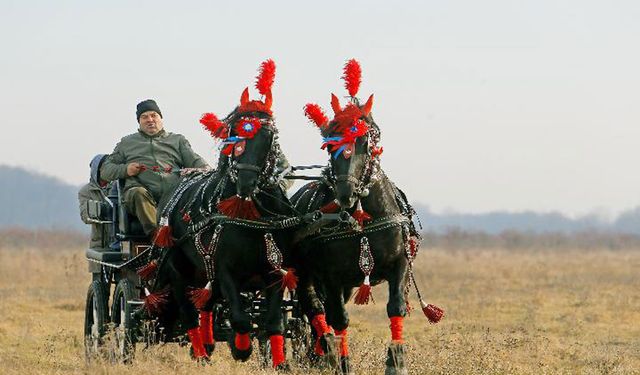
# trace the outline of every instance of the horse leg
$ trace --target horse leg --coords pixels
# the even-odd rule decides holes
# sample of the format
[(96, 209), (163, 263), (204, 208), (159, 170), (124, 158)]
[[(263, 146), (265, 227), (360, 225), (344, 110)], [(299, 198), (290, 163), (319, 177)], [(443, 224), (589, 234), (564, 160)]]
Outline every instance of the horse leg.
[(311, 277), (304, 271), (300, 276), (297, 290), (299, 301), (304, 313), (310, 321), (313, 328), (313, 335), (315, 338), (315, 343), (313, 351), (317, 356), (322, 356), (328, 351), (327, 342), (333, 342), (334, 338), (330, 328), (326, 321), (326, 316), (323, 304), (316, 292), (315, 286), (311, 281)]
[(203, 310), (201, 310), (199, 315), (200, 327), (199, 325), (201, 339), (202, 337), (203, 344), (208, 355), (211, 356), (215, 348), (215, 343), (213, 331), (213, 324), (212, 301), (209, 301)]
[(178, 259), (179, 251), (172, 251), (173, 256), (169, 262), (167, 262), (171, 284), (184, 326), (187, 330), (187, 334), (191, 343), (192, 357), (196, 360), (201, 360), (208, 361), (209, 358), (205, 349), (200, 331), (197, 311), (189, 299), (187, 293), (187, 281), (180, 275), (184, 275), (176, 268), (180, 264), (183, 268), (185, 259)]
[(270, 339), (272, 362), (273, 368), (279, 370), (288, 370), (288, 366), (285, 360), (283, 331), (284, 329), (283, 324), (282, 305), (283, 291), (278, 284), (267, 287), (265, 295), (267, 306), (266, 316), (264, 320), (265, 324), (265, 330)]
[(231, 315), (230, 320), (232, 328), (236, 336), (228, 341), (231, 351), (232, 356), (235, 360), (246, 361), (250, 356), (252, 352), (251, 338), (250, 337), (251, 323), (249, 318), (242, 308), (237, 287), (228, 270), (224, 270), (218, 273), (219, 281), (222, 294), (228, 303)]
[(402, 336), (403, 332), (403, 320), (406, 314), (406, 310), (405, 289), (407, 280), (406, 275), (407, 274), (408, 262), (405, 257), (400, 257), (391, 273), (386, 277), (389, 289), (389, 297), (387, 305), (387, 313), (390, 320), (391, 337), (392, 339), (387, 351), (387, 355), (385, 375), (403, 375), (408, 373), (405, 364), (404, 354), (405, 350)]
[[(325, 302), (327, 314), (327, 320), (329, 325), (333, 327), (339, 348), (340, 360), (340, 366), (342, 373), (347, 374), (351, 372), (349, 360), (348, 342), (347, 335), (347, 330), (349, 322), (348, 314), (345, 308), (344, 299), (344, 292), (342, 288), (334, 285), (327, 285), (326, 292), (326, 300)], [(333, 355), (328, 358), (334, 357)]]

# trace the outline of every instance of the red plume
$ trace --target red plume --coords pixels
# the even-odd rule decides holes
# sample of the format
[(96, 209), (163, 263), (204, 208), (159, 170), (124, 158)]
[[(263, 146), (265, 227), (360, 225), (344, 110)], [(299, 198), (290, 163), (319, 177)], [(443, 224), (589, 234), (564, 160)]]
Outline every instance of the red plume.
[(227, 134), (226, 133), (227, 128), (226, 124), (219, 120), (215, 114), (211, 113), (206, 113), (201, 116), (200, 122), (204, 127), (205, 129), (209, 131), (214, 138), (226, 138)]
[(304, 106), (304, 112), (306, 117), (310, 120), (314, 122), (318, 127), (323, 128), (326, 126), (329, 120), (320, 106), (316, 104), (309, 103)]
[(257, 78), (255, 86), (261, 95), (266, 95), (266, 93), (271, 91), (271, 88), (274, 82), (275, 77), (275, 73), (276, 67), (274, 61), (269, 59), (261, 63), (260, 68), (260, 72)]
[(352, 59), (347, 61), (344, 67), (344, 74), (342, 77), (345, 82), (345, 87), (348, 91), (350, 96), (353, 97), (357, 94), (361, 81), (361, 68), (359, 64), (355, 59)]

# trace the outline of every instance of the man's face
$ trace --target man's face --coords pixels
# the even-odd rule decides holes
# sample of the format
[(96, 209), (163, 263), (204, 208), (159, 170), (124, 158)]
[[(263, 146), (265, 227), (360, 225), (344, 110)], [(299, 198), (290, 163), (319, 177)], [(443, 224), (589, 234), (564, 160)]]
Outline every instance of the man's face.
[(145, 134), (150, 135), (154, 135), (163, 129), (163, 122), (161, 116), (157, 112), (153, 111), (147, 111), (142, 113), (139, 120), (140, 130), (144, 132)]

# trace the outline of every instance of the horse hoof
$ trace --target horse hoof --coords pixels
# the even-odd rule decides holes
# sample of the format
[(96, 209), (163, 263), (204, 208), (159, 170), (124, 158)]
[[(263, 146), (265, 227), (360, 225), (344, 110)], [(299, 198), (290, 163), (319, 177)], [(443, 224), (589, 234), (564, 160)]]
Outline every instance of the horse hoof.
[(407, 375), (408, 373), (407, 369), (406, 369), (404, 356), (405, 352), (403, 344), (392, 343), (389, 347), (387, 353), (387, 359), (385, 363), (386, 364), (385, 375)]
[(330, 333), (322, 335), (319, 339), (320, 344), (324, 353), (322, 357), (324, 364), (324, 366), (333, 369), (338, 369), (340, 364), (338, 362), (338, 353), (336, 343), (336, 339), (334, 335)]
[(279, 372), (291, 372), (291, 368), (289, 364), (286, 362), (284, 362), (276, 366), (275, 367), (274, 369)]
[(235, 341), (232, 337), (228, 342), (232, 356), (233, 360), (244, 362), (248, 360), (252, 353), (252, 346), (251, 344), (247, 350), (241, 350), (236, 348), (235, 345)]
[(208, 356), (211, 356), (213, 353), (215, 349), (215, 343), (211, 344), (204, 344), (205, 349)]
[(340, 364), (341, 374), (348, 374), (346, 375), (352, 374), (349, 357), (347, 356), (342, 356), (340, 359)]

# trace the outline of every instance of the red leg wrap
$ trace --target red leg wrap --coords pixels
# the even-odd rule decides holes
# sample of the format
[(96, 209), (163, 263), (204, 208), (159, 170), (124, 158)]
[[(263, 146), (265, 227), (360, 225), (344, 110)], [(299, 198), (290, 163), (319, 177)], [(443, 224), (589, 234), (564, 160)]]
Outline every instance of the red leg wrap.
[(404, 318), (400, 316), (393, 316), (395, 317), (390, 317), (390, 322), (391, 322), (390, 326), (392, 339), (393, 342), (402, 343), (403, 341), (402, 335), (403, 331), (403, 320)]
[(317, 336), (322, 336), (323, 334), (330, 333), (330, 329), (326, 322), (326, 315), (324, 314), (318, 314), (313, 317), (311, 324), (315, 330)]
[(340, 356), (343, 357), (348, 357), (349, 354), (348, 349), (347, 329), (346, 328), (343, 330), (335, 330), (335, 332), (336, 336), (340, 338)]
[(239, 350), (243, 351), (248, 350), (251, 344), (251, 342), (249, 334), (247, 333), (244, 334), (236, 333), (235, 340), (235, 347)]
[(284, 337), (281, 335), (271, 335), (270, 338), (271, 349), (272, 359), (272, 363), (274, 368), (276, 367), (285, 361), (284, 346)]
[(187, 332), (191, 342), (193, 350), (193, 355), (195, 359), (208, 358), (204, 346), (203, 342), (201, 337), (199, 328), (192, 328)]
[(212, 312), (200, 311), (200, 332), (203, 344), (213, 344), (214, 342), (213, 334), (212, 319)]

